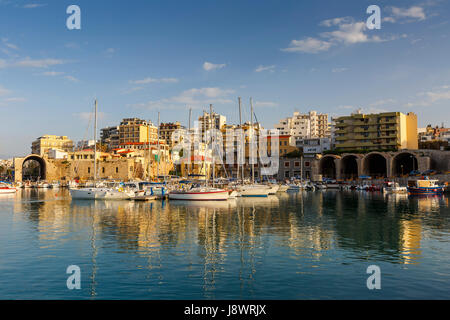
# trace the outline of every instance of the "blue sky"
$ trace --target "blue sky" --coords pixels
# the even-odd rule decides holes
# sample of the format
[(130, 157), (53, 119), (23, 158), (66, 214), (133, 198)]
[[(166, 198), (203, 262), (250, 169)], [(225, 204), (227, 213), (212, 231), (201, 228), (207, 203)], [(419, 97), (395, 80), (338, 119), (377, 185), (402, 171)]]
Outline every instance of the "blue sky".
[[(177, 121), (187, 124), (189, 106), (195, 119), (212, 103), (216, 112), (226, 115), (229, 123), (238, 123), (237, 97), (242, 96), (247, 120), (249, 115), (249, 98), (253, 97), (257, 117), (265, 127), (271, 128), (282, 118), (291, 115), (293, 111), (307, 112), (312, 109), (335, 116), (349, 114), (358, 108), (365, 112), (396, 111), (418, 113), (419, 125), (448, 123), (450, 119), (450, 2), (437, 0), (425, 1), (289, 1), (285, 0), (193, 1), (84, 1), (42, 0), (22, 1), (0, 0), (0, 108), (3, 124), (0, 128), (0, 158), (29, 154), (32, 140), (44, 134), (66, 135), (75, 141), (93, 136), (86, 130), (94, 98), (98, 97), (100, 114), (99, 127), (118, 124), (123, 117), (139, 117), (156, 122), (159, 110), (162, 122)], [(76, 3), (81, 9), (81, 30), (67, 30), (66, 25), (66, 7)], [(380, 31), (366, 29), (367, 7), (372, 4), (380, 5), (382, 22)]]

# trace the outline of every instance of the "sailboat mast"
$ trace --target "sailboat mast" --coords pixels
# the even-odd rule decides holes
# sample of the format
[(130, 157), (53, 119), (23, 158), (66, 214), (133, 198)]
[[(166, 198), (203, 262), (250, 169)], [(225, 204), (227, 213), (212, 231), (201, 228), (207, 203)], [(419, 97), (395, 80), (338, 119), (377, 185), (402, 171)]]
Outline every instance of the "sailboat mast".
[[(250, 141), (250, 145), (253, 146), (253, 108), (252, 98), (250, 98), (251, 114), (251, 128)], [(254, 184), (254, 164), (252, 160), (252, 184)], [(254, 148), (252, 146), (252, 149)], [(253, 154), (253, 151), (253, 150), (252, 151)]]
[[(192, 110), (193, 109), (189, 108), (189, 120), (188, 129), (189, 141), (191, 137), (191, 118)], [(190, 158), (188, 161), (188, 170), (187, 174), (188, 172), (188, 178), (190, 174), (191, 160)], [(187, 153), (190, 154), (190, 152)]]
[[(239, 119), (240, 129), (242, 133), (242, 118), (241, 101), (241, 97), (238, 97), (239, 111)], [(245, 142), (244, 145), (244, 151), (243, 149), (244, 155), (244, 162), (242, 165), (242, 169), (241, 167), (242, 172), (241, 176), (242, 184), (244, 183), (244, 173), (245, 155)], [(237, 178), (239, 178), (239, 163), (238, 166)], [(243, 138), (242, 136), (241, 138)]]
[[(211, 148), (211, 156), (212, 174), (213, 174), (212, 181), (212, 185), (214, 188), (215, 172), (215, 163), (213, 155), (213, 151)], [(210, 124), (210, 129), (212, 129), (213, 119), (212, 104), (210, 104), (210, 120), (211, 126)]]
[(157, 170), (157, 179), (159, 179), (159, 171), (160, 153), (160, 145), (159, 141), (160, 129), (160, 112), (158, 112), (158, 120), (157, 137)]
[[(150, 123), (147, 127), (147, 137), (148, 141), (147, 143), (148, 147), (148, 151), (147, 168), (147, 181), (150, 182), (150, 175), (151, 177), (150, 170), (151, 153), (150, 136)], [(149, 120), (149, 124), (151, 121), (152, 120)]]
[(94, 187), (95, 187), (97, 171), (96, 165), (97, 155), (97, 149), (96, 145), (97, 143), (96, 139), (97, 121), (97, 99), (95, 99), (94, 125)]

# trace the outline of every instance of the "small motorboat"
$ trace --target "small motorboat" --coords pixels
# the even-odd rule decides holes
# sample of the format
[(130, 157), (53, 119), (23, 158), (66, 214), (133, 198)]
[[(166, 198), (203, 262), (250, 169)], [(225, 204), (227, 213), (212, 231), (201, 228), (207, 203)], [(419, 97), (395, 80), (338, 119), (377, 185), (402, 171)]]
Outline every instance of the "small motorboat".
[(398, 182), (393, 182), (389, 181), (385, 183), (382, 188), (383, 193), (407, 193), (407, 187), (401, 187)]
[(229, 199), (229, 191), (222, 189), (210, 187), (194, 187), (188, 190), (173, 190), (169, 192), (168, 197), (171, 200), (179, 200), (200, 201), (224, 201)]
[(17, 189), (11, 185), (10, 185), (6, 183), (0, 183), (0, 194), (9, 194), (16, 193), (17, 191)]

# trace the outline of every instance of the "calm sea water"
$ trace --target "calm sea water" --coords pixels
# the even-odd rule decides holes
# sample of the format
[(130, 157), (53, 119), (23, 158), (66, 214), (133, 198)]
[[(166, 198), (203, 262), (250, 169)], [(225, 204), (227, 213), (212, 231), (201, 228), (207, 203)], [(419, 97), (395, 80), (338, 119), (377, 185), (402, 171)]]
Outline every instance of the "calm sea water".
[[(448, 197), (416, 198), (397, 195), (384, 196), (378, 193), (326, 191), (322, 192), (287, 193), (267, 198), (249, 198), (217, 203), (159, 202), (136, 203), (127, 201), (71, 201), (67, 190), (23, 190), (18, 195), (0, 197), (0, 299), (450, 299), (450, 213)], [(66, 269), (71, 264), (81, 268), (81, 290), (68, 290)], [(372, 264), (381, 268), (381, 290), (367, 290), (367, 268)]]

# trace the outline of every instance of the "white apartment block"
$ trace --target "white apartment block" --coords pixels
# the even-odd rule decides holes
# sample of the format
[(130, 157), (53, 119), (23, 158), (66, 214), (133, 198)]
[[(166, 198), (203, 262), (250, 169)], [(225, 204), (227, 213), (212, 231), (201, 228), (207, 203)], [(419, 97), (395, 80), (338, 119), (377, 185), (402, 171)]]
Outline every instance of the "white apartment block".
[(203, 132), (213, 128), (216, 129), (220, 130), (226, 123), (226, 117), (222, 115), (213, 112), (211, 116), (211, 114), (205, 111), (204, 111), (202, 117), (201, 115), (198, 119), (200, 132), (203, 134)]
[(319, 114), (315, 111), (311, 111), (306, 114), (302, 114), (298, 112), (294, 112), (293, 116), (288, 118), (283, 119), (274, 127), (280, 131), (280, 135), (290, 135), (296, 138), (315, 138), (330, 137), (330, 127), (327, 114)]

